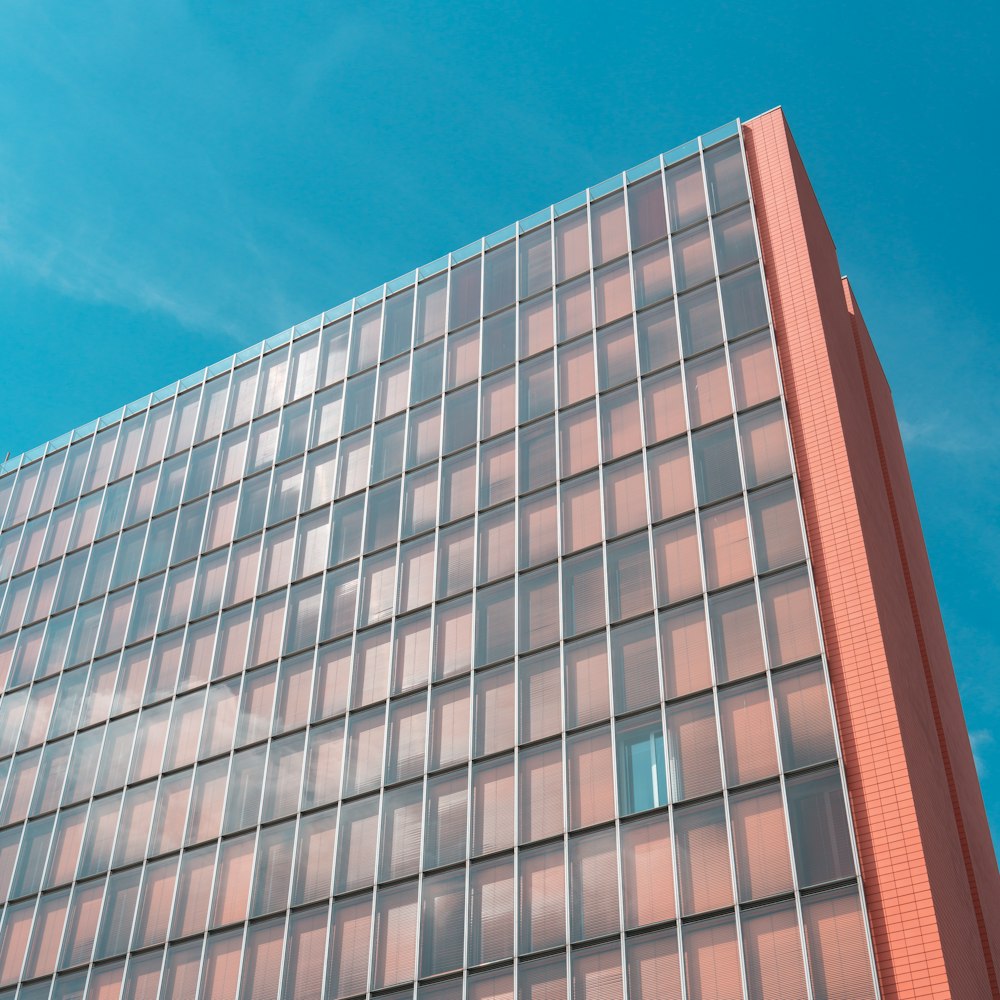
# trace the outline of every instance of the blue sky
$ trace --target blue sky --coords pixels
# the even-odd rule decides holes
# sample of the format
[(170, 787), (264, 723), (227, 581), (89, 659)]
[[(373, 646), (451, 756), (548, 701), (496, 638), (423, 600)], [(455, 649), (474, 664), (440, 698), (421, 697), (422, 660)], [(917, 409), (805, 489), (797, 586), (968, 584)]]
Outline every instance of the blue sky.
[(986, 4), (844, 4), (834, 10), (796, 3), (610, 4), (419, 3), (227, 2), (6, 0), (0, 17), (0, 452), (18, 453), (388, 279), (726, 121), (783, 104), (894, 391), (923, 522), (994, 832), (1000, 836), (1000, 454), (993, 431), (1000, 422), (1000, 369), (995, 348), (996, 190), (994, 14)]

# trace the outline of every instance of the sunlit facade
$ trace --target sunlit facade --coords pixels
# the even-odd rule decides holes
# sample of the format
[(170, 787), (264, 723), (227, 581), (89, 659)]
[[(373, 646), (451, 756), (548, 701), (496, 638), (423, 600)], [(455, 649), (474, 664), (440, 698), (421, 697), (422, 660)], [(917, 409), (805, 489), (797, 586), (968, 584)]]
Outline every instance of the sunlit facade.
[(888, 989), (874, 928), (851, 763), (835, 719), (843, 718), (809, 525), (770, 304), (744, 141), (747, 127), (733, 124), (657, 158), (2, 466), (0, 494), (0, 1000), (58, 998), (474, 998), (478, 1000), (863, 999), (911, 994)]

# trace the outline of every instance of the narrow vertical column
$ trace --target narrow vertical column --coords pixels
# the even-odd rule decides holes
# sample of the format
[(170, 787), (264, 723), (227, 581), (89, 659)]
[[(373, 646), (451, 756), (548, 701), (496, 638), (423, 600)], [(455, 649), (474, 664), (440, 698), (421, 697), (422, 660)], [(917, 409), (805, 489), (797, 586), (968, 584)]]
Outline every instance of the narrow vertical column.
[[(875, 419), (833, 243), (780, 109), (745, 124), (744, 138), (815, 576), (881, 989), (884, 997), (997, 997), (979, 878), (993, 879), (987, 892), (1000, 899), (995, 866), (973, 864), (956, 797), (946, 739), (968, 740), (949, 700), (948, 738), (943, 738), (910, 585)], [(950, 675), (950, 664), (936, 668)]]

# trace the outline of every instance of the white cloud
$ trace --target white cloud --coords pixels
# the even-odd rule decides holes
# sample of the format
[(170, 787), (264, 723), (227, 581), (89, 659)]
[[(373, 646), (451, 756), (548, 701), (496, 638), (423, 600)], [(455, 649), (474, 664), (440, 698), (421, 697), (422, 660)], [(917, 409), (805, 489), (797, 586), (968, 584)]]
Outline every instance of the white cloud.
[(978, 729), (969, 733), (976, 769), (981, 780), (986, 777), (989, 772), (989, 767), (983, 753), (995, 744), (995, 739), (991, 731), (983, 729)]

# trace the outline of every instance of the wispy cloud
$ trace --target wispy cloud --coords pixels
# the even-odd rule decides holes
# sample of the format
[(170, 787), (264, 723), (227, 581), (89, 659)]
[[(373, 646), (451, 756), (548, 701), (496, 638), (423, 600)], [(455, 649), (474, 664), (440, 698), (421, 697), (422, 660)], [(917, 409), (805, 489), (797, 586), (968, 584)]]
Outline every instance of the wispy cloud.
[(995, 737), (991, 731), (984, 729), (977, 729), (969, 733), (976, 769), (981, 780), (987, 777), (990, 771), (989, 763), (986, 758), (986, 754), (995, 744)]
[(917, 448), (956, 457), (977, 455), (981, 453), (996, 454), (996, 437), (992, 429), (970, 421), (965, 417), (950, 413), (940, 413), (921, 418), (912, 419), (900, 418), (899, 425), (904, 444), (908, 449)]
[[(270, 201), (255, 186), (256, 155), (280, 158), (288, 116), (314, 99), (321, 67), (340, 66), (373, 42), (360, 17), (347, 16), (332, 38), (316, 37), (303, 57), (304, 73), (297, 64), (264, 66), (255, 52), (231, 46), (226, 26), (179, 3), (152, 3), (140, 19), (110, 0), (106, 19), (79, 13), (52, 20), (22, 8), (18, 48), (0, 43), (0, 64), (10, 55), (0, 86), (16, 72), (31, 80), (38, 112), (32, 117), (0, 95), (0, 270), (81, 301), (167, 315), (185, 327), (247, 343), (297, 319), (296, 290), (319, 287), (330, 269), (352, 252), (312, 218), (308, 203), (273, 187)], [(275, 134), (250, 127), (265, 100)], [(289, 82), (280, 97), (261, 80), (267, 71)], [(156, 60), (138, 59), (155, 40)], [(184, 64), (183, 74), (163, 69), (174, 61)]]

